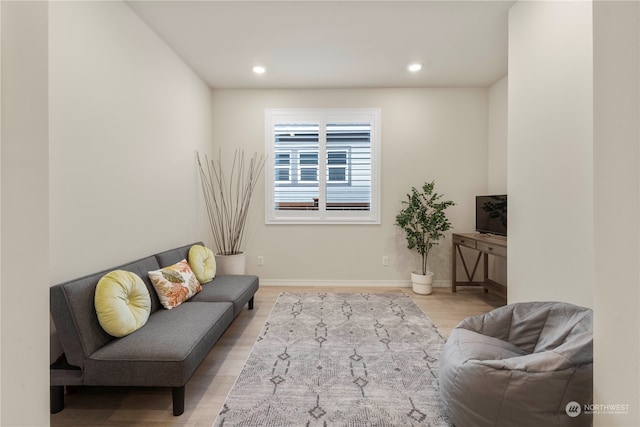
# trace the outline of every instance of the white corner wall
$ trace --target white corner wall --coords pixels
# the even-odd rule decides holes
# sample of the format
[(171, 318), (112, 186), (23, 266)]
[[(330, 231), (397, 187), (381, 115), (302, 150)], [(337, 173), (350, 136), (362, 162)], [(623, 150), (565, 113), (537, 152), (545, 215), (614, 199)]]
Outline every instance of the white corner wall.
[[(264, 187), (261, 181), (253, 201), (246, 237), (247, 271), (259, 275), (263, 284), (395, 286), (408, 286), (410, 272), (420, 266), (417, 256), (407, 250), (403, 234), (393, 223), (410, 186), (420, 186), (426, 181), (436, 180), (436, 190), (457, 203), (448, 213), (456, 232), (469, 232), (474, 230), (475, 195), (487, 192), (487, 129), (488, 89), (351, 89), (329, 90), (213, 90), (214, 114), (214, 145), (229, 156), (237, 146), (248, 152), (265, 152), (264, 112), (266, 108), (381, 108), (382, 150), (382, 208), (380, 225), (264, 225)], [(430, 256), (429, 263), (438, 285), (450, 286), (451, 235)], [(381, 266), (383, 255), (389, 256), (389, 267)], [(257, 267), (257, 256), (264, 256), (264, 266)]]
[(0, 368), (1, 381), (0, 426), (43, 426), (49, 423), (48, 350), (48, 269), (49, 265), (48, 242), (48, 181), (47, 42), (48, 2), (0, 2), (1, 18), (1, 76), (2, 98), (0, 171), (1, 241), (0, 269), (1, 317), (0, 345), (2, 356)]
[(123, 2), (52, 2), (50, 6), (49, 56), (50, 64), (50, 174), (51, 284), (63, 281), (176, 246), (204, 239), (208, 236), (195, 157), (196, 150), (211, 151), (211, 92), (207, 85)]
[(488, 177), (488, 194), (507, 194), (507, 155), (508, 149), (507, 138), (508, 96), (508, 77), (505, 76), (490, 87), (488, 100), (489, 104), (488, 119), (488, 165), (487, 169)]
[(593, 307), (594, 265), (593, 216), (593, 103), (592, 13), (591, 2), (524, 2), (515, 3), (509, 13), (508, 148), (509, 236), (508, 257), (509, 303), (536, 300), (557, 300)]
[(629, 405), (627, 414), (600, 414), (595, 419), (595, 426), (620, 427), (640, 426), (640, 194), (640, 3), (623, 1), (594, 2), (594, 211), (596, 284), (594, 295), (595, 324), (594, 339), (595, 348), (594, 399), (595, 403)]

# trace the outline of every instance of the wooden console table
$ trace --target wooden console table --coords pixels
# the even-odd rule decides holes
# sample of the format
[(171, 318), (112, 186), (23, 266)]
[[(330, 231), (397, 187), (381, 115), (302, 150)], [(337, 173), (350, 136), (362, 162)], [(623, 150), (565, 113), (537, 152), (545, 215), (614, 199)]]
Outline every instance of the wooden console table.
[[(502, 297), (506, 298), (507, 294), (507, 287), (504, 285), (493, 280), (488, 277), (488, 256), (492, 255), (505, 258), (507, 257), (507, 237), (488, 235), (477, 233), (454, 233), (452, 236), (453, 243), (452, 248), (452, 292), (456, 292), (457, 286), (482, 286), (485, 292), (492, 290)], [(461, 250), (461, 246), (470, 248), (478, 252), (472, 271), (470, 271), (464, 258)], [(457, 270), (456, 268), (458, 255), (460, 256), (467, 278), (464, 282), (457, 279)], [(482, 282), (473, 280), (481, 258), (483, 258), (483, 265), (484, 269)]]

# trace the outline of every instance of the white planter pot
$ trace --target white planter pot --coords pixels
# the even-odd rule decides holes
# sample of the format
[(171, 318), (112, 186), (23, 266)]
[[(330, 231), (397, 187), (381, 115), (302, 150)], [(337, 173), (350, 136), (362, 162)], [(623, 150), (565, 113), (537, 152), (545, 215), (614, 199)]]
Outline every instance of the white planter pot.
[(242, 253), (231, 255), (225, 255), (215, 254), (216, 266), (216, 275), (245, 275), (245, 252), (240, 252)]
[(432, 293), (433, 272), (427, 271), (425, 276), (418, 272), (412, 272), (411, 274), (412, 286), (413, 292), (423, 295), (427, 295)]

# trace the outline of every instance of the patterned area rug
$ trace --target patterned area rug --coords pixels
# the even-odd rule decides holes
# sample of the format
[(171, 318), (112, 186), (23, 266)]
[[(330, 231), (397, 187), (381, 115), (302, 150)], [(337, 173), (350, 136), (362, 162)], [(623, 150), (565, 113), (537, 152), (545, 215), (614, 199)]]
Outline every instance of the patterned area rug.
[(279, 297), (244, 367), (214, 423), (215, 427), (244, 426), (452, 426), (441, 408), (438, 385), (438, 359), (445, 340), (433, 323), (405, 293), (372, 294), (284, 293)]

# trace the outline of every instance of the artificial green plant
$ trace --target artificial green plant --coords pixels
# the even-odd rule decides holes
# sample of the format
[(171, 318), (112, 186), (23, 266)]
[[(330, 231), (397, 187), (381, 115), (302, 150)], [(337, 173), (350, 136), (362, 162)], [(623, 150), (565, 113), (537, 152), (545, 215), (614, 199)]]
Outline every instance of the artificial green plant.
[(456, 204), (452, 201), (439, 201), (444, 195), (434, 192), (435, 181), (424, 183), (421, 189), (412, 187), (407, 199), (402, 202), (405, 207), (396, 216), (395, 224), (404, 230), (409, 250), (415, 249), (422, 257), (421, 271), (424, 276), (427, 272), (427, 263), (430, 250), (444, 237), (444, 233), (451, 228), (451, 224), (446, 216), (445, 209)]

